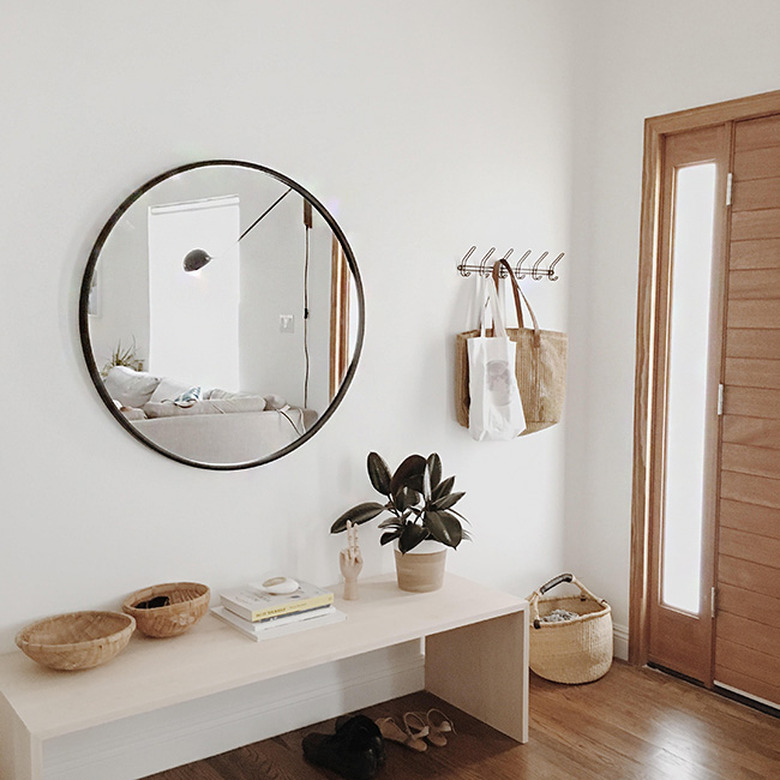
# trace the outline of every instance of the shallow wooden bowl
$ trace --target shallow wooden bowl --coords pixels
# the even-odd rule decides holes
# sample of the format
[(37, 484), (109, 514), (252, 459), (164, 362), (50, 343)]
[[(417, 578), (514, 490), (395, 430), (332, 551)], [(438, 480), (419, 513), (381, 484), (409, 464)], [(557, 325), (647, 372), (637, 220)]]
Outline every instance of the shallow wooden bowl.
[(41, 620), (26, 627), (16, 636), (16, 645), (29, 657), (47, 667), (60, 670), (78, 670), (92, 668), (107, 662), (119, 653), (127, 644), (136, 625), (133, 617), (119, 612), (101, 611), (83, 611), (57, 615)]
[(122, 606), (123, 611), (135, 618), (138, 630), (148, 636), (162, 638), (175, 636), (183, 633), (203, 617), (209, 608), (210, 592), (208, 586), (198, 583), (185, 582), (162, 584), (144, 588), (128, 596)]

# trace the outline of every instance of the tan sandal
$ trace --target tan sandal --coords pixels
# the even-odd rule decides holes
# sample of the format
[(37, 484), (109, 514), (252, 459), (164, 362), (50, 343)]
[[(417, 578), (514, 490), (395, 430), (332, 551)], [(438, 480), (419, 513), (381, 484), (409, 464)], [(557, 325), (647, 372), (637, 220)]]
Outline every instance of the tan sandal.
[[(404, 729), (400, 727), (392, 717), (379, 718), (375, 721), (385, 739), (397, 742), (418, 752), (426, 751), (427, 747), (424, 737), (428, 736), (429, 729), (422, 717), (416, 713), (410, 712), (403, 715)], [(414, 725), (412, 721), (418, 721)]]
[(429, 733), (426, 738), (432, 744), (439, 747), (444, 747), (447, 743), (447, 738), (443, 735), (446, 733), (455, 733), (452, 721), (440, 710), (433, 708), (423, 715), (420, 714), (421, 719), (427, 724)]

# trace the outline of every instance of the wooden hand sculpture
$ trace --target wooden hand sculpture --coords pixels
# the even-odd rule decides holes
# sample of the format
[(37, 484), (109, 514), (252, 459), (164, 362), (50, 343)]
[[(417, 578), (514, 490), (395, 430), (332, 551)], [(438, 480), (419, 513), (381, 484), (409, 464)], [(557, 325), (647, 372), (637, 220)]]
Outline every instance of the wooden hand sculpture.
[(345, 600), (355, 600), (359, 599), (357, 579), (362, 569), (363, 561), (358, 543), (357, 528), (351, 521), (347, 521), (347, 532), (348, 548), (340, 551), (339, 560), (341, 571), (345, 581), (343, 596)]

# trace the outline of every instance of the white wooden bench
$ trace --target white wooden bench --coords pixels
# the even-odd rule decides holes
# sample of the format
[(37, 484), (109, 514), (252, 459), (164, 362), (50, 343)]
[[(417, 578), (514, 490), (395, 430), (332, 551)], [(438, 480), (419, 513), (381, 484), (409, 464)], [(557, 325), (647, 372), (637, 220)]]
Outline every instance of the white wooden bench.
[(360, 581), (360, 600), (349, 602), (337, 598), (337, 607), (349, 615), (344, 622), (259, 643), (247, 638), (209, 614), (187, 633), (174, 639), (154, 640), (136, 634), (121, 654), (104, 666), (80, 672), (58, 672), (41, 667), (17, 651), (0, 656), (0, 776), (5, 780), (39, 780), (45, 777), (43, 746), (47, 740), (170, 706), (417, 639), (424, 639), (426, 689), (522, 743), (528, 739), (528, 617), (526, 600), (448, 574), (443, 589), (432, 593), (414, 594), (398, 590), (393, 574)]

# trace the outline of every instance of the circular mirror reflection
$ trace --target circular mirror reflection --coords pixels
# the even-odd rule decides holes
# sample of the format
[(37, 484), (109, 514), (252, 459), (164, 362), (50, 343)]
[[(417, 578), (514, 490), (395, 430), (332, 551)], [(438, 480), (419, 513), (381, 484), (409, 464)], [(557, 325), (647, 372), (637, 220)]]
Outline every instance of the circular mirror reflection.
[(83, 351), (94, 385), (115, 419), (133, 436), (164, 455), (190, 465), (215, 469), (247, 468), (274, 460), (300, 446), (317, 432), (340, 403), (354, 374), (362, 344), (364, 324), (364, 294), (353, 252), (334, 218), (316, 198), (288, 177), (259, 165), (242, 161), (216, 160), (185, 165), (160, 175), (133, 192), (111, 216), (94, 245), (82, 282), (79, 317)]

